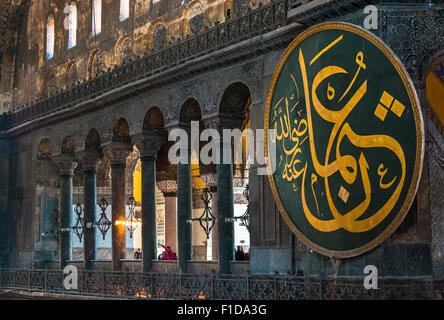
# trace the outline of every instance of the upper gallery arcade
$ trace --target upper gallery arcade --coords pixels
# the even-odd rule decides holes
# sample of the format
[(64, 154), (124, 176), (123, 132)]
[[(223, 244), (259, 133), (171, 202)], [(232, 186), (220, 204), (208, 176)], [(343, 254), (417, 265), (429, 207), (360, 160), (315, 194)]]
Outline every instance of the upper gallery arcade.
[[(363, 25), (365, 0), (344, 1), (166, 0), (40, 0), (7, 2), (2, 19), (0, 110), (0, 142), (0, 265), (11, 267), (57, 268), (72, 263), (87, 269), (211, 273), (300, 273), (312, 275), (331, 272), (330, 259), (308, 249), (290, 230), (281, 215), (272, 193), (268, 177), (256, 174), (264, 165), (245, 161), (241, 165), (170, 164), (167, 157), (173, 142), (168, 140), (168, 133), (177, 128), (189, 130), (191, 121), (197, 121), (201, 129), (263, 129), (267, 94), (277, 63), (288, 44), (307, 27), (327, 21), (338, 20)], [(412, 78), (423, 112), (426, 139), (424, 167), (416, 197), (402, 225), (378, 248), (357, 258), (343, 261), (343, 275), (362, 275), (362, 267), (372, 261), (383, 263), (385, 276), (421, 276), (443, 272), (444, 240), (442, 209), (443, 164), (442, 105), (444, 46), (441, 4), (431, 8), (425, 1), (411, 5), (374, 1), (379, 11), (379, 28), (371, 31), (396, 53)], [(160, 245), (170, 246), (177, 255), (178, 261), (159, 261), (159, 255), (164, 249)], [(236, 261), (234, 251), (241, 246), (250, 260)], [(209, 210), (216, 219), (214, 226), (201, 219)], [(138, 220), (134, 231), (129, 230), (131, 220)], [(138, 248), (142, 249), (141, 259), (133, 259)]]

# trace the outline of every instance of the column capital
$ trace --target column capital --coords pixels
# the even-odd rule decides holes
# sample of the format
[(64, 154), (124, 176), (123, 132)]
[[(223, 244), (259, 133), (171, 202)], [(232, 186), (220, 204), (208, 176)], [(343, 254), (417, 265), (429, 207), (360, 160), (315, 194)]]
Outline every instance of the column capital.
[(95, 150), (84, 150), (76, 154), (76, 158), (82, 163), (83, 171), (92, 171), (96, 172), (98, 169), (98, 167), (101, 163), (103, 158), (103, 154), (101, 151)]
[(59, 170), (59, 175), (63, 176), (67, 175), (68, 176), (72, 176), (74, 175), (74, 171), (77, 166), (77, 163), (75, 158), (74, 155), (70, 154), (60, 154), (52, 159), (54, 163), (58, 166)]
[(204, 120), (204, 127), (214, 129), (221, 133), (223, 129), (229, 129), (240, 128), (245, 117), (243, 116), (238, 116), (222, 114), (218, 115)]
[(148, 129), (144, 129), (141, 133), (135, 134), (132, 138), (133, 143), (136, 145), (140, 153), (141, 158), (146, 157), (153, 157), (157, 156), (157, 153), (161, 146), (166, 140), (167, 133), (165, 129), (161, 128), (152, 128)]
[(157, 186), (164, 195), (167, 194), (174, 195), (172, 194), (177, 194), (177, 182), (174, 180), (165, 180), (163, 181), (158, 181), (156, 184)]
[(126, 159), (133, 149), (131, 144), (126, 143), (126, 142), (117, 141), (109, 144), (103, 147), (103, 151), (110, 159), (110, 161), (111, 165), (118, 164), (126, 164)]

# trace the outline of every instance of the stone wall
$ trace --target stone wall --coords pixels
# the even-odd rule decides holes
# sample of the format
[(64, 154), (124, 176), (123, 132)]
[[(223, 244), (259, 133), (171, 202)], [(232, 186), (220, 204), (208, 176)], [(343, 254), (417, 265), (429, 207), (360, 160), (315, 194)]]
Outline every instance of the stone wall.
[(435, 127), (432, 121), (429, 121), (429, 134), (427, 146), (427, 149), (429, 153), (428, 162), (428, 167), (430, 179), (430, 201), (431, 223), (432, 242), (431, 243), (434, 273), (437, 275), (444, 275), (444, 199), (443, 195), (444, 191), (444, 139)]
[[(106, 70), (157, 49), (196, 33), (202, 32), (207, 28), (225, 20), (227, 11), (231, 8), (231, 17), (235, 16), (237, 11), (232, 9), (232, 1), (218, 0), (214, 1), (202, 0), (183, 1), (179, 0), (163, 0), (155, 3), (150, 0), (131, 0), (129, 18), (119, 22), (119, 0), (102, 1), (102, 22), (101, 33), (95, 36), (92, 35), (92, 17), (90, 1), (77, 1), (77, 40), (75, 46), (68, 49), (68, 31), (64, 25), (68, 16), (66, 0), (43, 0), (31, 4), (27, 10), (26, 20), (23, 17), (20, 39), (17, 48), (17, 55), (14, 66), (8, 66), (9, 61), (4, 61), (3, 78), (15, 75), (14, 88), (4, 87), (5, 95), (0, 97), (0, 112), (18, 108), (23, 104), (42, 98), (53, 92), (63, 89), (79, 81), (94, 77), (98, 72), (94, 66), (99, 60), (100, 70)], [(50, 13), (55, 17), (54, 56), (50, 60), (46, 59), (46, 24)], [(254, 8), (260, 4), (258, 0), (239, 1), (242, 5), (241, 13), (249, 7)], [(261, 2), (267, 4), (267, 0)]]
[(9, 158), (8, 153), (9, 149), (9, 145), (8, 141), (0, 136), (0, 174), (2, 178), (0, 180), (0, 267), (7, 267), (9, 263), (9, 250), (11, 249), (12, 229), (12, 223), (10, 215), (8, 209), (8, 193), (9, 171)]

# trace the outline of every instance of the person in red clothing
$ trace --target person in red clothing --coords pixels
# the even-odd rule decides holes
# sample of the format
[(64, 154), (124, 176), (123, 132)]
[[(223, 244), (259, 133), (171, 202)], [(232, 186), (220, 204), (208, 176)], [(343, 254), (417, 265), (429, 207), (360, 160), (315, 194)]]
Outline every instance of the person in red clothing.
[(176, 256), (173, 250), (168, 246), (162, 245), (161, 243), (162, 249), (163, 247), (166, 253), (166, 257), (165, 260), (175, 260), (175, 256)]

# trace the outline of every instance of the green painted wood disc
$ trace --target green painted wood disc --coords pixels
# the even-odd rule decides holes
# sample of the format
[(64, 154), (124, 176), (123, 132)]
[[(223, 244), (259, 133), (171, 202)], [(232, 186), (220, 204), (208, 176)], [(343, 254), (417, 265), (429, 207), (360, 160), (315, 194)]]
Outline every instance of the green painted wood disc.
[(424, 128), (417, 96), (412, 81), (398, 58), (383, 42), (362, 28), (346, 23), (324, 23), (308, 29), (298, 36), (285, 51), (276, 68), (266, 102), (265, 123), (266, 139), (265, 150), (270, 183), (275, 200), (286, 223), (302, 242), (322, 254), (341, 258), (355, 256), (372, 249), (393, 233), (403, 220), (412, 203), (418, 187), (424, 152)]

